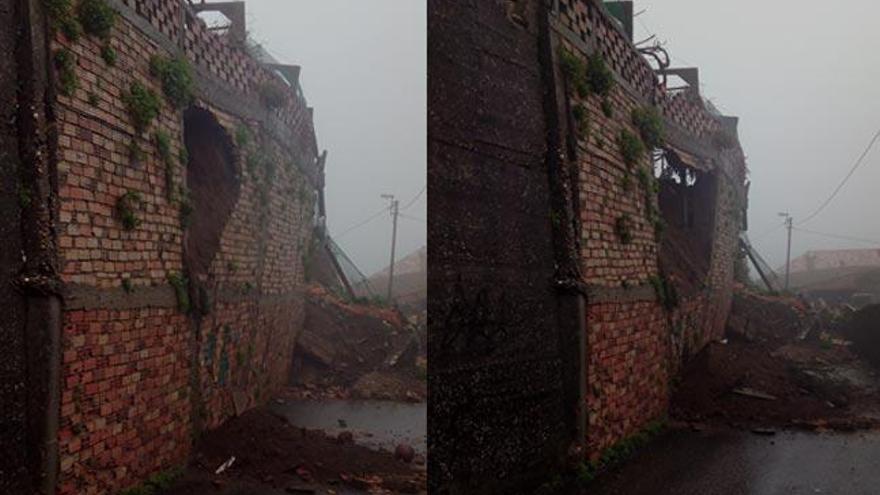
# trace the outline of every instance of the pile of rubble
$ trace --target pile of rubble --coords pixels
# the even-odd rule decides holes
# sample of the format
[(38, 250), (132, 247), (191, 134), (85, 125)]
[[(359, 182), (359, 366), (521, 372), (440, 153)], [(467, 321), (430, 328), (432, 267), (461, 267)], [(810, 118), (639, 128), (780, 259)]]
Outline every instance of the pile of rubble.
[(395, 309), (346, 301), (318, 285), (310, 285), (306, 293), (306, 316), (304, 329), (296, 344), (291, 370), (289, 395), (299, 398), (350, 398), (419, 401), (425, 400), (427, 392), (426, 381), (426, 353), (424, 340), (425, 332), (423, 320), (408, 321)]
[(880, 388), (876, 370), (854, 352), (852, 343), (842, 336), (839, 312), (817, 310), (799, 298), (762, 294), (739, 288), (736, 292), (725, 339), (708, 345), (689, 363), (676, 387), (671, 410), (674, 418), (693, 423), (719, 422), (734, 426), (762, 427), (766, 426), (851, 429), (875, 426), (880, 415)]

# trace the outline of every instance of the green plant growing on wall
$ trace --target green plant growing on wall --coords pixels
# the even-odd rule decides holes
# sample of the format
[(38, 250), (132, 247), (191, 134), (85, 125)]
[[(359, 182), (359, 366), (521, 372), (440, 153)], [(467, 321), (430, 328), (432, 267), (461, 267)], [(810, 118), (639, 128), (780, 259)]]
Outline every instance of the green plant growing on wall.
[(93, 92), (89, 92), (87, 95), (87, 99), (90, 106), (94, 107), (98, 105), (99, 101), (98, 96)]
[(183, 166), (187, 166), (189, 159), (188, 151), (185, 147), (181, 147), (178, 153), (178, 159), (179, 163)]
[(116, 210), (124, 229), (128, 231), (136, 229), (141, 223), (137, 213), (141, 205), (141, 197), (139, 193), (134, 191), (128, 191), (117, 199)]
[(627, 166), (631, 166), (637, 163), (645, 153), (645, 147), (641, 140), (634, 134), (626, 129), (622, 129), (618, 138), (618, 143), (623, 160)]
[(171, 58), (156, 55), (150, 58), (150, 70), (152, 75), (160, 79), (163, 92), (172, 106), (178, 109), (182, 108), (189, 104), (192, 100), (194, 87), (191, 67), (185, 59), (179, 57)]
[(65, 96), (72, 96), (79, 84), (75, 69), (77, 64), (76, 58), (71, 51), (65, 48), (62, 48), (55, 51), (54, 56), (54, 64), (57, 70), (59, 85), (59, 93)]
[(622, 244), (629, 244), (633, 241), (632, 224), (632, 220), (628, 214), (624, 214), (616, 219), (614, 227), (615, 232)]
[(588, 139), (590, 134), (589, 118), (587, 110), (583, 105), (577, 104), (572, 109), (572, 113), (578, 130), (580, 135), (583, 139)]
[(101, 56), (102, 58), (108, 66), (115, 66), (118, 58), (116, 50), (108, 43), (103, 46), (101, 50)]
[(658, 275), (653, 275), (649, 277), (649, 281), (655, 290), (655, 294), (659, 303), (669, 312), (679, 306), (679, 300), (677, 290), (674, 284), (670, 282), (668, 278), (662, 272)]
[(32, 195), (30, 190), (27, 186), (19, 185), (18, 190), (18, 202), (21, 209), (28, 209), (32, 205), (33, 201)]
[(174, 290), (178, 305), (179, 311), (183, 313), (189, 313), (191, 306), (188, 290), (188, 280), (182, 275), (176, 272), (172, 272), (167, 275), (167, 280)]
[(189, 227), (192, 215), (194, 211), (194, 206), (192, 205), (192, 201), (188, 191), (183, 185), (178, 187), (179, 215), (182, 229), (185, 229)]
[(245, 125), (240, 125), (236, 128), (235, 135), (235, 139), (236, 143), (239, 147), (244, 148), (248, 146), (250, 142), (251, 138), (249, 129)]
[(630, 175), (628, 172), (625, 172), (622, 178), (621, 177), (620, 185), (623, 191), (628, 193), (631, 189), (631, 185), (632, 183)]
[(69, 41), (74, 42), (78, 40), (81, 34), (82, 28), (72, 13), (73, 7), (73, 0), (43, 0), (43, 4), (52, 29), (59, 29)]
[(79, 23), (87, 34), (92, 35), (105, 40), (109, 38), (113, 27), (115, 24), (117, 15), (114, 9), (104, 0), (79, 0), (79, 4), (77, 10)]
[(632, 110), (631, 115), (632, 122), (639, 131), (643, 142), (649, 149), (659, 148), (663, 144), (664, 138), (664, 130), (663, 121), (658, 111), (655, 107), (640, 107)]
[(130, 159), (134, 162), (138, 163), (144, 160), (146, 154), (140, 146), (136, 138), (134, 138), (129, 142), (128, 149)]
[(155, 133), (154, 138), (159, 156), (164, 163), (172, 162), (171, 145), (170, 137), (167, 132), (158, 129)]
[(137, 133), (143, 133), (158, 115), (160, 108), (160, 102), (158, 96), (151, 90), (145, 87), (140, 82), (136, 81), (131, 84), (128, 92), (122, 95), (122, 99), (127, 108), (134, 127)]
[(167, 197), (171, 200), (175, 188), (174, 177), (174, 173), (175, 165), (171, 150), (171, 140), (169, 134), (159, 129), (155, 134), (155, 140), (158, 153), (164, 165), (164, 172), (165, 176)]
[(606, 118), (612, 118), (614, 114), (613, 105), (608, 97), (603, 98), (601, 103), (601, 107), (603, 114)]
[(128, 294), (130, 294), (134, 292), (134, 288), (130, 279), (124, 277), (121, 281), (121, 286), (124, 291)]
[(666, 223), (662, 218), (658, 216), (654, 216), (652, 219), (652, 223), (654, 228), (655, 237), (658, 241), (660, 239), (665, 231), (666, 227)]
[(603, 57), (599, 54), (594, 54), (588, 58), (586, 69), (586, 78), (590, 91), (602, 97), (607, 97), (614, 86), (615, 81), (613, 72), (607, 66)]
[(589, 93), (590, 88), (586, 76), (586, 67), (583, 61), (575, 54), (563, 47), (559, 48), (559, 62), (560, 68), (563, 74), (575, 90), (578, 95), (585, 98)]
[(640, 167), (637, 172), (637, 176), (640, 184), (646, 194), (652, 191), (653, 189), (652, 185), (654, 181), (654, 178), (646, 168)]

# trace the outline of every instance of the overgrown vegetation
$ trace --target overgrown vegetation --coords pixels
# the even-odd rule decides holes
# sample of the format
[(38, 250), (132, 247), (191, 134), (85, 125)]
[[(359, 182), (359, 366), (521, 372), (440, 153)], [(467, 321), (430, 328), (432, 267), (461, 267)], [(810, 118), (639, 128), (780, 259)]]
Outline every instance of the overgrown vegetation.
[(175, 165), (172, 155), (171, 148), (171, 141), (169, 135), (161, 129), (155, 132), (155, 140), (158, 153), (160, 158), (163, 162), (167, 197), (172, 198), (175, 187), (174, 175)]
[(555, 475), (551, 480), (540, 487), (537, 493), (544, 495), (563, 493), (570, 493), (585, 489), (601, 474), (607, 472), (633, 457), (637, 452), (663, 433), (666, 429), (666, 419), (661, 419), (650, 423), (643, 429), (637, 433), (625, 438), (603, 451), (598, 460), (594, 462), (581, 462), (568, 472)]
[(590, 133), (588, 112), (583, 105), (577, 104), (572, 109), (572, 113), (580, 136), (584, 139), (588, 139)]
[(105, 40), (109, 38), (113, 27), (116, 21), (117, 12), (104, 0), (79, 0), (78, 8), (77, 10), (79, 23), (87, 34), (92, 35)]
[(130, 294), (134, 292), (134, 288), (130, 279), (124, 277), (121, 281), (121, 286), (124, 291), (128, 294)]
[(171, 488), (175, 481), (183, 475), (184, 470), (180, 467), (176, 467), (156, 474), (151, 477), (141, 485), (123, 491), (120, 495), (157, 495)]
[(78, 40), (82, 32), (82, 28), (73, 14), (73, 0), (43, 0), (43, 4), (50, 22), (51, 28), (60, 30), (70, 42), (74, 42)]
[(150, 58), (150, 68), (151, 74), (160, 79), (163, 92), (171, 105), (178, 109), (183, 108), (191, 102), (193, 97), (193, 80), (191, 68), (186, 60), (180, 57), (170, 58), (156, 55)]
[(77, 62), (75, 55), (69, 50), (65, 48), (60, 48), (54, 52), (54, 64), (57, 70), (59, 86), (59, 93), (65, 96), (72, 96), (79, 84), (75, 69)]
[(586, 69), (586, 78), (590, 91), (604, 98), (609, 95), (615, 81), (613, 72), (608, 67), (603, 57), (599, 54), (594, 54), (588, 58)]
[(87, 95), (87, 100), (90, 106), (94, 107), (98, 105), (99, 101), (98, 96), (93, 92), (89, 92)]
[(632, 224), (632, 220), (628, 214), (624, 214), (616, 219), (614, 228), (615, 232), (622, 244), (629, 244), (633, 241)]
[(141, 205), (141, 197), (139, 193), (134, 191), (129, 191), (118, 198), (116, 205), (117, 213), (124, 229), (128, 231), (136, 229), (141, 223), (137, 213)]
[(618, 143), (623, 160), (627, 166), (631, 166), (637, 163), (645, 153), (645, 147), (641, 140), (633, 133), (626, 129), (622, 129), (618, 138)]
[(663, 272), (658, 275), (653, 275), (649, 277), (649, 281), (653, 287), (659, 303), (668, 311), (670, 311), (678, 307), (679, 303), (679, 299), (676, 287)]
[(194, 211), (194, 207), (188, 190), (182, 185), (178, 187), (179, 217), (181, 224), (181, 228), (186, 229), (190, 224), (191, 218)]
[(613, 106), (610, 99), (606, 97), (602, 99), (601, 107), (603, 114), (606, 118), (612, 118), (614, 114)]
[(158, 96), (151, 90), (145, 87), (140, 82), (136, 81), (131, 83), (129, 91), (121, 96), (127, 108), (133, 125), (137, 133), (143, 133), (158, 115), (160, 108), (160, 102)]
[(644, 144), (649, 149), (659, 148), (663, 144), (664, 138), (664, 129), (662, 119), (658, 111), (654, 106), (649, 107), (640, 107), (632, 110), (631, 117), (633, 123), (639, 131)]
[(183, 275), (176, 272), (168, 273), (167, 279), (172, 288), (174, 289), (179, 311), (183, 313), (189, 313), (191, 306), (188, 290), (188, 280)]
[(101, 50), (101, 56), (102, 58), (108, 66), (115, 66), (117, 61), (117, 53), (115, 49), (108, 43), (103, 46)]
[(590, 91), (586, 76), (586, 67), (583, 61), (576, 55), (563, 47), (560, 47), (559, 54), (559, 63), (563, 74), (575, 90), (578, 95), (582, 97), (586, 97)]
[(128, 149), (130, 159), (136, 163), (142, 162), (145, 157), (145, 153), (140, 146), (136, 137), (129, 142)]
[(28, 187), (23, 185), (19, 185), (18, 190), (18, 202), (21, 209), (29, 209), (33, 202), (31, 191)]

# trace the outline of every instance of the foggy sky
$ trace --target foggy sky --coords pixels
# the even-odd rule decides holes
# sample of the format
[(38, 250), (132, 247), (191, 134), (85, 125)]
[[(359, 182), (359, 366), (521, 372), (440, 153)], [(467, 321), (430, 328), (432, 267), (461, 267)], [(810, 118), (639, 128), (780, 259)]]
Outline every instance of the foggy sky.
[[(740, 116), (739, 130), (751, 177), (749, 234), (756, 247), (775, 269), (785, 261), (785, 235), (778, 212), (789, 211), (797, 223), (818, 207), (844, 177), (880, 126), (880, 67), (875, 50), (880, 46), (880, 3), (875, 0), (852, 0), (845, 2), (825, 2), (741, 0), (735, 2), (695, 0), (635, 0), (635, 12), (648, 8), (635, 22), (637, 40), (646, 37), (645, 32), (656, 33), (673, 56), (673, 66), (699, 66), (704, 95), (710, 98), (723, 113)], [(836, 199), (817, 218), (800, 227), (819, 232), (877, 240), (870, 243), (831, 239), (796, 231), (793, 236), (792, 259), (810, 249), (868, 248), (880, 246), (880, 223), (875, 216), (880, 197), (880, 145), (876, 146)]]
[[(326, 171), (326, 195), (329, 231), (336, 235), (376, 213), (389, 203), (379, 195), (388, 193), (397, 195), (402, 207), (419, 193), (426, 182), (426, 2), (410, 0), (246, 0), (249, 34), (281, 62), (302, 66), (301, 81), (307, 101), (314, 109), (316, 131), (319, 148), (329, 150)], [(389, 213), (384, 213), (369, 223), (345, 235), (337, 237), (337, 241), (366, 275), (384, 268), (390, 261), (391, 221)], [(426, 243), (426, 201), (423, 193), (416, 203), (402, 213), (414, 218), (401, 218), (398, 227), (397, 260)]]

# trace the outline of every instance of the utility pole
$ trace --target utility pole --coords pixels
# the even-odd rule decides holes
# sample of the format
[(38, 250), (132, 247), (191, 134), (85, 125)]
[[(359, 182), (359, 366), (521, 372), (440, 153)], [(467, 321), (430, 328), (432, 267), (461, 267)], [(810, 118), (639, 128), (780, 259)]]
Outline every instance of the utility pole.
[(785, 223), (787, 230), (786, 266), (784, 289), (787, 292), (789, 288), (790, 272), (790, 265), (791, 243), (793, 224), (793, 217), (786, 212), (783, 212), (778, 215), (786, 218)]
[(392, 302), (392, 296), (393, 282), (395, 258), (396, 240), (397, 225), (399, 210), (399, 200), (394, 199), (394, 195), (384, 194), (381, 197), (390, 201), (390, 209), (393, 220), (393, 224), (391, 248), (391, 256), (389, 270), (387, 289), (387, 300), (389, 304)]

